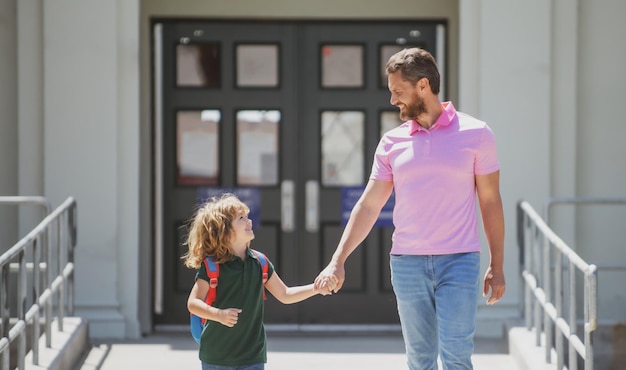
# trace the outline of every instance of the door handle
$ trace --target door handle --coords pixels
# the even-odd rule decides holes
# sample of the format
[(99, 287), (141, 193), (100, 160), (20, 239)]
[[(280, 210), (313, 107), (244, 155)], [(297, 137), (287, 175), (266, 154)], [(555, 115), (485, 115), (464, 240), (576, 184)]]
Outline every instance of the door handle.
[(283, 180), (281, 184), (281, 227), (283, 232), (290, 232), (294, 231), (295, 215), (295, 204), (294, 206), (295, 198), (295, 189), (293, 180)]
[(308, 180), (305, 185), (305, 199), (306, 203), (305, 207), (305, 226), (307, 231), (313, 233), (319, 231), (319, 185), (317, 181), (313, 180)]
[(154, 76), (153, 74), (155, 84), (153, 101), (154, 105), (154, 161), (154, 208), (154, 256), (154, 275), (155, 277), (153, 286), (154, 312), (157, 314), (163, 314), (164, 298), (164, 264), (163, 217), (163, 212), (164, 205), (163, 196), (164, 192), (163, 185), (163, 165), (164, 161), (163, 156), (163, 119), (163, 63), (163, 24), (159, 23), (154, 25)]

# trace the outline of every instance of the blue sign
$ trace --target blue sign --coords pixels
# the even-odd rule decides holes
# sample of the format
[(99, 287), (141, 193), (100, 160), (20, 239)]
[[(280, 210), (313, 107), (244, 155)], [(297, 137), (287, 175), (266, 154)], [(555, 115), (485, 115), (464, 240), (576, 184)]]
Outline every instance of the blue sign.
[[(364, 190), (364, 186), (354, 186), (350, 187), (344, 187), (341, 189), (342, 207), (342, 225), (346, 225), (352, 210), (361, 196)], [(376, 227), (393, 227), (393, 210), (395, 203), (395, 193), (392, 193), (389, 199), (382, 209), (377, 220), (374, 225)]]
[(261, 202), (260, 191), (258, 188), (238, 187), (225, 188), (217, 187), (199, 187), (197, 191), (197, 198), (198, 204), (202, 204), (214, 197), (219, 197), (225, 193), (231, 193), (235, 195), (250, 208), (250, 212), (248, 216), (252, 221), (254, 227), (260, 225), (260, 210)]

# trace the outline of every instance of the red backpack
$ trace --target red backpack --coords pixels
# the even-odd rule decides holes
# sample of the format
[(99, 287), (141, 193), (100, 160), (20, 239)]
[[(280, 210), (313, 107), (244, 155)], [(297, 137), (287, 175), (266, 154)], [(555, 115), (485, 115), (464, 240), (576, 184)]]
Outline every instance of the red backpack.
[[(203, 260), (209, 279), (209, 290), (205, 299), (205, 304), (212, 305), (216, 298), (219, 274), (219, 265), (212, 256), (208, 256)], [(206, 325), (207, 319), (191, 314), (190, 315), (190, 327), (192, 336), (198, 344), (199, 342), (203, 331)], [(264, 254), (256, 250), (251, 249), (261, 264), (262, 270), (262, 276), (263, 286), (267, 282), (269, 265), (267, 258)], [(266, 293), (264, 288), (263, 291), (263, 298), (266, 299)]]

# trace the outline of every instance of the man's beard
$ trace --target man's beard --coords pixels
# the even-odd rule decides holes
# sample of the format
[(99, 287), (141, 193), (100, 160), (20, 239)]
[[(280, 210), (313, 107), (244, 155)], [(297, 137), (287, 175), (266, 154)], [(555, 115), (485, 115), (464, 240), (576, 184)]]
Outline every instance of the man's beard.
[(414, 97), (414, 101), (410, 104), (405, 105), (406, 110), (404, 111), (400, 110), (400, 119), (404, 121), (409, 120), (417, 119), (418, 116), (424, 113), (427, 113), (427, 109), (423, 100), (416, 96)]

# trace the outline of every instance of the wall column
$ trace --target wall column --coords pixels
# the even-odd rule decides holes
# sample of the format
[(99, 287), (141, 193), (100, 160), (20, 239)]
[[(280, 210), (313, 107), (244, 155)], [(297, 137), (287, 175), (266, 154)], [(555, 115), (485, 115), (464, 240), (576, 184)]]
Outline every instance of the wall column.
[(104, 0), (86, 2), (79, 0), (59, 0), (52, 2), (44, 1), (44, 31), (45, 37), (44, 74), (44, 112), (45, 116), (44, 181), (46, 195), (55, 206), (71, 195), (76, 199), (78, 207), (78, 243), (75, 256), (76, 276), (76, 314), (89, 320), (90, 334), (95, 337), (124, 338), (126, 327), (122, 295), (119, 287), (135, 285), (120, 269), (120, 251), (125, 248), (137, 248), (136, 244), (128, 246), (120, 235), (120, 194), (118, 156), (123, 155), (125, 148), (120, 143), (119, 125), (122, 124), (119, 113), (118, 66), (118, 15), (116, 2)]
[[(17, 76), (16, 13), (17, 0), (0, 0), (0, 113), (0, 161), (0, 195), (8, 196), (17, 195), (17, 120)], [(18, 241), (17, 206), (0, 205), (0, 253), (7, 250)]]
[[(19, 0), (17, 6), (17, 36), (18, 84), (17, 91), (18, 103), (17, 107), (18, 111), (18, 183), (19, 195), (26, 196), (44, 196), (43, 181), (43, 128), (44, 124), (43, 111), (43, 5), (41, 0)], [(34, 228), (42, 219), (44, 214), (40, 207), (21, 207), (19, 215), (19, 235), (24, 235)]]

